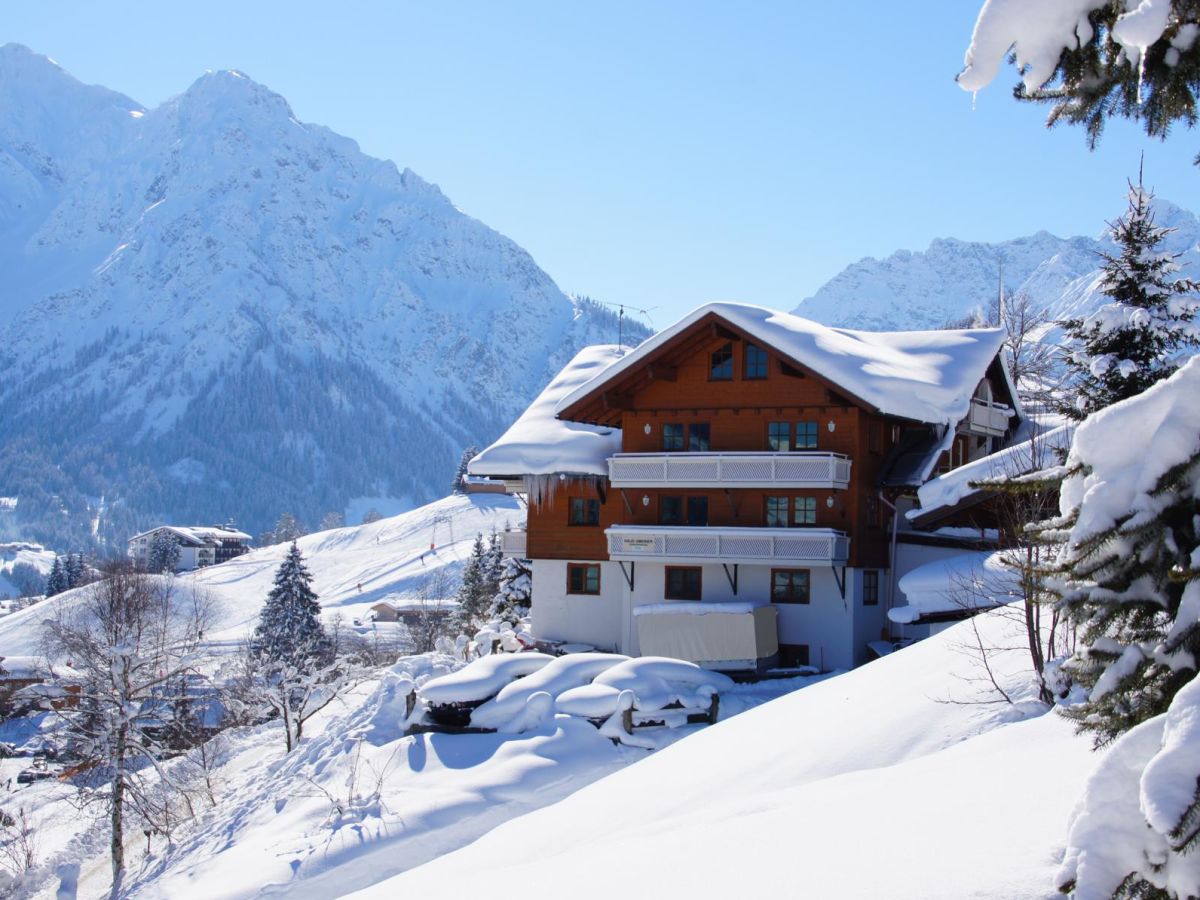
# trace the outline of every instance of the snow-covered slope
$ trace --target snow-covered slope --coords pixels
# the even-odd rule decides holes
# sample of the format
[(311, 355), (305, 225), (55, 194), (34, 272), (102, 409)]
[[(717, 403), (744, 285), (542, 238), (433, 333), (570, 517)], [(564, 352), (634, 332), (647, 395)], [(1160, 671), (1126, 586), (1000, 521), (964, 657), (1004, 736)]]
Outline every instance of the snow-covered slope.
[[(1025, 291), (1039, 307), (1048, 309), (1055, 318), (1090, 311), (1100, 302), (1095, 294), (1100, 252), (1113, 246), (1106, 236), (1059, 238), (1043, 230), (1030, 236), (997, 243), (969, 242), (951, 238), (934, 240), (924, 252), (901, 250), (884, 259), (866, 258), (849, 266), (796, 308), (795, 313), (827, 324), (871, 330), (935, 328), (971, 315), (975, 310), (994, 311), (1001, 269), (1006, 292)], [(1154, 205), (1158, 225), (1178, 229), (1163, 242), (1166, 251), (1184, 254), (1185, 275), (1196, 278), (1200, 271), (1200, 221), (1193, 213), (1160, 199)], [(1114, 218), (1122, 211), (1114, 207)]]
[[(1013, 708), (980, 690), (981, 669), (964, 648), (974, 642), (969, 621), (918, 644), (720, 723), (544, 809), (503, 825), (469, 847), (354, 895), (357, 899), (438, 895), (439, 888), (486, 875), (491, 897), (520, 897), (532, 883), (568, 885), (580, 896), (603, 896), (617, 883), (638, 896), (720, 898), (788, 893), (820, 898), (1049, 898), (1055, 896), (1052, 877), (1065, 840), (1067, 817), (1098, 756), (1065, 722), (1029, 699), (1028, 660), (1021, 651), (992, 654), (990, 661), (1001, 684), (1020, 700)], [(978, 618), (984, 644), (1019, 647), (1021, 638), (1005, 616), (990, 613)]]
[(110, 495), (101, 534), (122, 535), (157, 518), (206, 522), (232, 516), (256, 533), (287, 509), (314, 523), (326, 511), (346, 509), (355, 497), (388, 497), (414, 504), (440, 497), (464, 445), (491, 441), (578, 348), (615, 335), (615, 320), (594, 304), (567, 298), (521, 247), (457, 209), (438, 189), (412, 172), (364, 155), (352, 140), (297, 120), (283, 98), (237, 71), (211, 72), (154, 110), (106, 89), (82, 85), (49, 59), (12, 44), (0, 48), (0, 417), (15, 448), (0, 464), (0, 494), (19, 496), (25, 519), (41, 511), (44, 524), (64, 504), (77, 526), (76, 545), (85, 539), (96, 497)]
[[(415, 599), (443, 571), (447, 577), (446, 587), (451, 598), (476, 535), (521, 525), (526, 515), (516, 500), (506, 495), (486, 494), (482, 495), (454, 495), (409, 512), (373, 523), (307, 535), (298, 541), (327, 621), (340, 613), (348, 626), (356, 616), (365, 618), (371, 606), (383, 600)], [(210, 593), (217, 604), (217, 620), (208, 632), (213, 643), (237, 644), (252, 630), (288, 545), (282, 544), (257, 550), (222, 564), (177, 577), (180, 589), (194, 585)], [(65, 593), (0, 619), (0, 655), (37, 655), (40, 650), (42, 626), (50, 604), (78, 602), (86, 588)]]

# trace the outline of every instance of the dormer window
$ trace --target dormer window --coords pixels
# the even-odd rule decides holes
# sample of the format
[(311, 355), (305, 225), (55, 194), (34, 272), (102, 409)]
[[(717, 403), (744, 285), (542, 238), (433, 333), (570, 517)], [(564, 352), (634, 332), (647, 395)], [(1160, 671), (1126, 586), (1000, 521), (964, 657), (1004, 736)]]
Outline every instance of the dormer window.
[(748, 380), (762, 380), (768, 377), (768, 357), (766, 351), (755, 344), (747, 343), (745, 347), (745, 372), (744, 377)]
[(710, 380), (733, 380), (733, 347), (732, 342), (727, 342), (711, 354)]

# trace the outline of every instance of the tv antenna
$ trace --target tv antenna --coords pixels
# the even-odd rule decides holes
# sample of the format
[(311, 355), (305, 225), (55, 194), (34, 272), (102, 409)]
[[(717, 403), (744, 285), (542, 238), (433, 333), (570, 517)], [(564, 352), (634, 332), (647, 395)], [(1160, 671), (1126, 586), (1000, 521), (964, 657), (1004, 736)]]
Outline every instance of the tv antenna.
[(650, 321), (650, 313), (658, 308), (658, 306), (647, 308), (639, 308), (623, 303), (617, 303), (588, 299), (592, 302), (605, 307), (618, 309), (618, 336), (617, 347), (623, 347), (623, 323), (626, 310), (638, 313)]

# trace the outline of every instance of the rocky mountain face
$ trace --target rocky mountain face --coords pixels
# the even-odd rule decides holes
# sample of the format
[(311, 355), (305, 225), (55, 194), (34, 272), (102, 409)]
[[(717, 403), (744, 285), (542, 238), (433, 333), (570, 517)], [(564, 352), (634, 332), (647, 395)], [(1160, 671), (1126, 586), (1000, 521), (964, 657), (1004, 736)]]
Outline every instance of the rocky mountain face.
[[(1108, 236), (1060, 238), (1043, 231), (1033, 235), (997, 243), (968, 242), (951, 238), (934, 240), (925, 252), (899, 251), (884, 259), (866, 258), (848, 267), (795, 308), (796, 313), (828, 324), (867, 330), (896, 330), (939, 327), (965, 318), (978, 311), (994, 313), (1001, 276), (1006, 292), (1023, 291), (1057, 318), (1088, 311), (1102, 301), (1095, 290), (1100, 266), (1099, 253), (1113, 246)], [(1182, 255), (1185, 275), (1200, 279), (1200, 222), (1194, 214), (1159, 198), (1154, 205), (1157, 224), (1176, 229), (1164, 242), (1164, 251)], [(1124, 211), (1123, 205), (1114, 204), (1113, 220)]]
[[(15, 528), (65, 549), (98, 539), (123, 540), (131, 531), (161, 520), (206, 523), (233, 518), (252, 532), (266, 528), (285, 510), (314, 523), (324, 512), (347, 509), (354, 498), (379, 497), (414, 505), (444, 495), (462, 447), (494, 438), (581, 345), (615, 339), (615, 317), (596, 304), (567, 297), (518, 245), (455, 208), (435, 185), (362, 153), (354, 142), (323, 127), (298, 122), (284, 99), (237, 71), (212, 72), (154, 110), (106, 89), (81, 84), (47, 58), (9, 44), (0, 53), (0, 495), (20, 498)], [(635, 343), (647, 332), (627, 322), (626, 332)]]

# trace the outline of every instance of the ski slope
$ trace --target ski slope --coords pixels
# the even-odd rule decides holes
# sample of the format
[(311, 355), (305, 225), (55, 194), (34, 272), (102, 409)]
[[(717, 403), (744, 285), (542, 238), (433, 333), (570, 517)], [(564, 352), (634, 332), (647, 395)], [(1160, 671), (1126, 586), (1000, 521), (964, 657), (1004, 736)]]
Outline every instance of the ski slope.
[[(383, 600), (413, 600), (442, 573), (446, 574), (446, 598), (451, 600), (457, 588), (459, 574), (477, 535), (519, 526), (526, 516), (518, 501), (507, 495), (483, 494), (479, 495), (453, 495), (401, 515), (372, 523), (306, 535), (298, 540), (327, 621), (339, 613), (348, 627), (355, 617), (365, 620), (372, 605)], [(213, 644), (233, 646), (252, 630), (288, 545), (282, 544), (256, 550), (229, 562), (176, 577), (179, 589), (194, 587), (210, 592), (217, 605), (216, 621), (208, 633)], [(0, 619), (0, 655), (37, 655), (40, 651), (42, 623), (50, 611), (48, 604), (78, 603), (87, 589), (83, 587)]]

